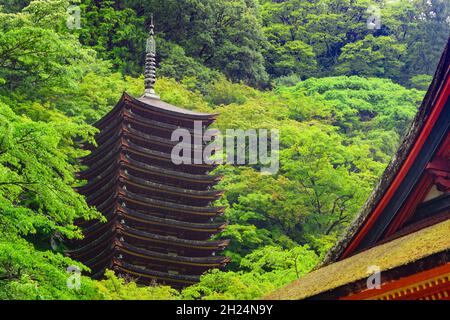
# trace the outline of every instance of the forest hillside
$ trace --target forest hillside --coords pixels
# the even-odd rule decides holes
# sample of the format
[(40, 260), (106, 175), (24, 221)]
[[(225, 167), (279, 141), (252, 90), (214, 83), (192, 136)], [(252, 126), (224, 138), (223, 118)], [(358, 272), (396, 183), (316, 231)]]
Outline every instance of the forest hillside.
[[(8, 0), (0, 2), (0, 299), (256, 299), (302, 276), (316, 266), (346, 228), (367, 198), (402, 139), (422, 100), (450, 31), (450, 3), (445, 0), (309, 0), (145, 0), (70, 1), (62, 0)], [(280, 169), (275, 175), (261, 175), (258, 165), (235, 166), (223, 165), (216, 170), (225, 177), (217, 188), (227, 191), (219, 203), (226, 207), (224, 218), (230, 225), (218, 237), (232, 240), (224, 254), (233, 259), (225, 271), (214, 270), (204, 275), (199, 283), (180, 292), (168, 287), (156, 286), (140, 287), (130, 279), (119, 279), (110, 270), (103, 281), (91, 280), (87, 268), (64, 256), (65, 240), (80, 238), (81, 233), (74, 223), (76, 219), (102, 219), (100, 213), (87, 205), (85, 199), (73, 190), (84, 181), (77, 181), (74, 174), (81, 169), (77, 159), (86, 154), (80, 144), (92, 140), (96, 130), (92, 125), (113, 107), (124, 91), (139, 97), (144, 91), (143, 71), (147, 30), (151, 13), (155, 16), (158, 50), (158, 78), (156, 89), (164, 101), (187, 109), (219, 113), (218, 129), (278, 129), (280, 133)], [(68, 290), (66, 268), (74, 264), (85, 271), (80, 290)], [(71, 4), (79, 7), (81, 20), (79, 28), (70, 28), (68, 8)], [(367, 21), (375, 5), (381, 12), (381, 28), (368, 28)]]

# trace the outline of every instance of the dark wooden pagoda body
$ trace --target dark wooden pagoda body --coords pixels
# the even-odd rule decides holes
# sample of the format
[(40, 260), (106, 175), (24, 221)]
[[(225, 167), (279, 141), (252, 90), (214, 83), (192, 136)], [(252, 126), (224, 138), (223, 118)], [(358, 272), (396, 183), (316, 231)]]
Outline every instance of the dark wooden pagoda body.
[[(158, 283), (181, 287), (196, 283), (204, 272), (212, 268), (223, 268), (229, 261), (228, 257), (215, 254), (228, 246), (228, 240), (213, 241), (209, 239), (226, 228), (226, 223), (219, 221), (224, 208), (211, 206), (212, 202), (220, 198), (223, 192), (213, 189), (221, 177), (210, 175), (215, 165), (203, 164), (190, 164), (175, 165), (171, 159), (171, 150), (178, 142), (171, 141), (172, 132), (178, 128), (185, 128), (194, 135), (194, 121), (200, 121), (204, 129), (214, 122), (216, 115), (198, 113), (176, 107), (157, 99), (145, 98), (136, 99), (125, 93), (116, 107), (95, 125), (101, 131), (96, 135), (97, 147), (87, 146), (92, 152), (80, 161), (89, 169), (79, 173), (80, 178), (88, 182), (77, 190), (86, 197), (88, 204), (96, 207), (107, 219), (107, 223), (96, 221), (79, 223), (85, 236), (70, 253), (71, 257), (82, 262), (90, 268), (95, 279), (102, 277), (106, 269), (112, 269), (118, 274), (144, 284)], [(192, 138), (192, 148), (204, 148), (205, 144), (197, 145)]]

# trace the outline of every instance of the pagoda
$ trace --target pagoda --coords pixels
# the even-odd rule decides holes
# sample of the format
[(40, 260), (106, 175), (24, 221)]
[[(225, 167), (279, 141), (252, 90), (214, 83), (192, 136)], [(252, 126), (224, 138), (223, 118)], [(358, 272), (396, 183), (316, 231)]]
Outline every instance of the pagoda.
[[(204, 131), (215, 121), (217, 114), (200, 113), (176, 107), (160, 100), (154, 89), (156, 78), (155, 41), (152, 20), (147, 47), (145, 78), (145, 94), (138, 99), (124, 93), (115, 107), (94, 126), (100, 130), (95, 137), (98, 146), (86, 145), (91, 153), (79, 161), (88, 168), (79, 173), (79, 178), (88, 182), (76, 191), (85, 196), (88, 203), (104, 215), (107, 222), (93, 221), (79, 222), (84, 234), (84, 239), (75, 243), (68, 255), (90, 267), (93, 278), (101, 278), (106, 269), (112, 269), (119, 275), (143, 284), (161, 283), (178, 288), (197, 283), (204, 272), (213, 268), (223, 268), (231, 259), (215, 254), (227, 248), (229, 240), (210, 240), (213, 236), (223, 231), (227, 224), (219, 217), (224, 212), (224, 207), (215, 207), (210, 204), (220, 198), (224, 193), (213, 188), (220, 180), (220, 176), (210, 175), (215, 164), (173, 164), (171, 150), (180, 142), (171, 140), (173, 131), (181, 128), (189, 131), (193, 137), (199, 133), (193, 129), (200, 125)], [(190, 146), (194, 150), (203, 150), (206, 144), (200, 136)]]

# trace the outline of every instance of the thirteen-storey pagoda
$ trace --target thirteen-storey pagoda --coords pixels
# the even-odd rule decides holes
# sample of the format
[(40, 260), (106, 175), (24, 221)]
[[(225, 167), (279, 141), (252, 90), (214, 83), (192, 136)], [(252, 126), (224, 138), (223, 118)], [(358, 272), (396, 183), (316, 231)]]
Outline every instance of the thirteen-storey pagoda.
[(216, 218), (223, 213), (224, 207), (212, 207), (211, 203), (221, 197), (223, 192), (212, 189), (221, 177), (208, 174), (215, 168), (214, 164), (187, 164), (175, 165), (171, 158), (171, 151), (178, 141), (170, 141), (173, 131), (180, 128), (187, 129), (193, 137), (192, 150), (203, 150), (205, 143), (195, 145), (194, 123), (200, 124), (204, 130), (213, 123), (217, 115), (194, 112), (173, 106), (160, 100), (154, 90), (155, 78), (155, 49), (152, 23), (147, 48), (145, 80), (145, 95), (136, 99), (125, 93), (113, 110), (94, 125), (101, 131), (96, 135), (97, 147), (87, 146), (92, 153), (80, 161), (89, 168), (79, 174), (81, 179), (87, 180), (87, 184), (77, 190), (86, 197), (88, 204), (96, 207), (107, 218), (107, 222), (80, 222), (85, 237), (70, 254), (72, 258), (79, 260), (90, 268), (94, 277), (101, 277), (106, 269), (114, 269), (117, 274), (129, 277), (140, 283), (148, 284), (155, 282), (180, 287), (196, 283), (202, 273), (212, 268), (223, 268), (229, 261), (229, 257), (214, 255), (228, 245), (228, 240), (211, 241), (211, 237), (220, 232), (227, 226), (225, 222), (216, 222)]

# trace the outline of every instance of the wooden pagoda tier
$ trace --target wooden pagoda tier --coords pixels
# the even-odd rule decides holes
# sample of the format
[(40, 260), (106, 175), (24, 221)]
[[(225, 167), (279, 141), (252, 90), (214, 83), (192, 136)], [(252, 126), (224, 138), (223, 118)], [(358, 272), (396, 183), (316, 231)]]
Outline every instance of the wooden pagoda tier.
[[(118, 274), (127, 276), (142, 284), (159, 283), (180, 287), (198, 282), (201, 274), (212, 268), (222, 268), (231, 260), (227, 257), (215, 255), (224, 249), (228, 246), (229, 240), (213, 241), (209, 239), (224, 230), (226, 223), (219, 217), (225, 208), (210, 205), (224, 193), (213, 188), (220, 180), (220, 176), (209, 175), (215, 166), (211, 164), (187, 164), (175, 165), (171, 158), (171, 151), (178, 141), (171, 141), (172, 132), (180, 128), (187, 129), (191, 134), (193, 143), (189, 146), (194, 150), (202, 151), (206, 144), (200, 139), (194, 139), (195, 122), (200, 123), (203, 131), (214, 122), (216, 115), (193, 112), (170, 105), (158, 99), (146, 98), (136, 99), (125, 93), (116, 107), (95, 125), (101, 131), (95, 136), (98, 146), (88, 145), (84, 147), (92, 152), (79, 161), (88, 168), (78, 174), (80, 178), (88, 182), (76, 190), (85, 196), (89, 205), (94, 206), (106, 217), (107, 222), (87, 221), (78, 223), (85, 235), (84, 239), (73, 244), (73, 249), (69, 251), (71, 257), (82, 262), (91, 269), (94, 277), (101, 277), (106, 269), (113, 269)], [(200, 146), (194, 143), (201, 140)]]

